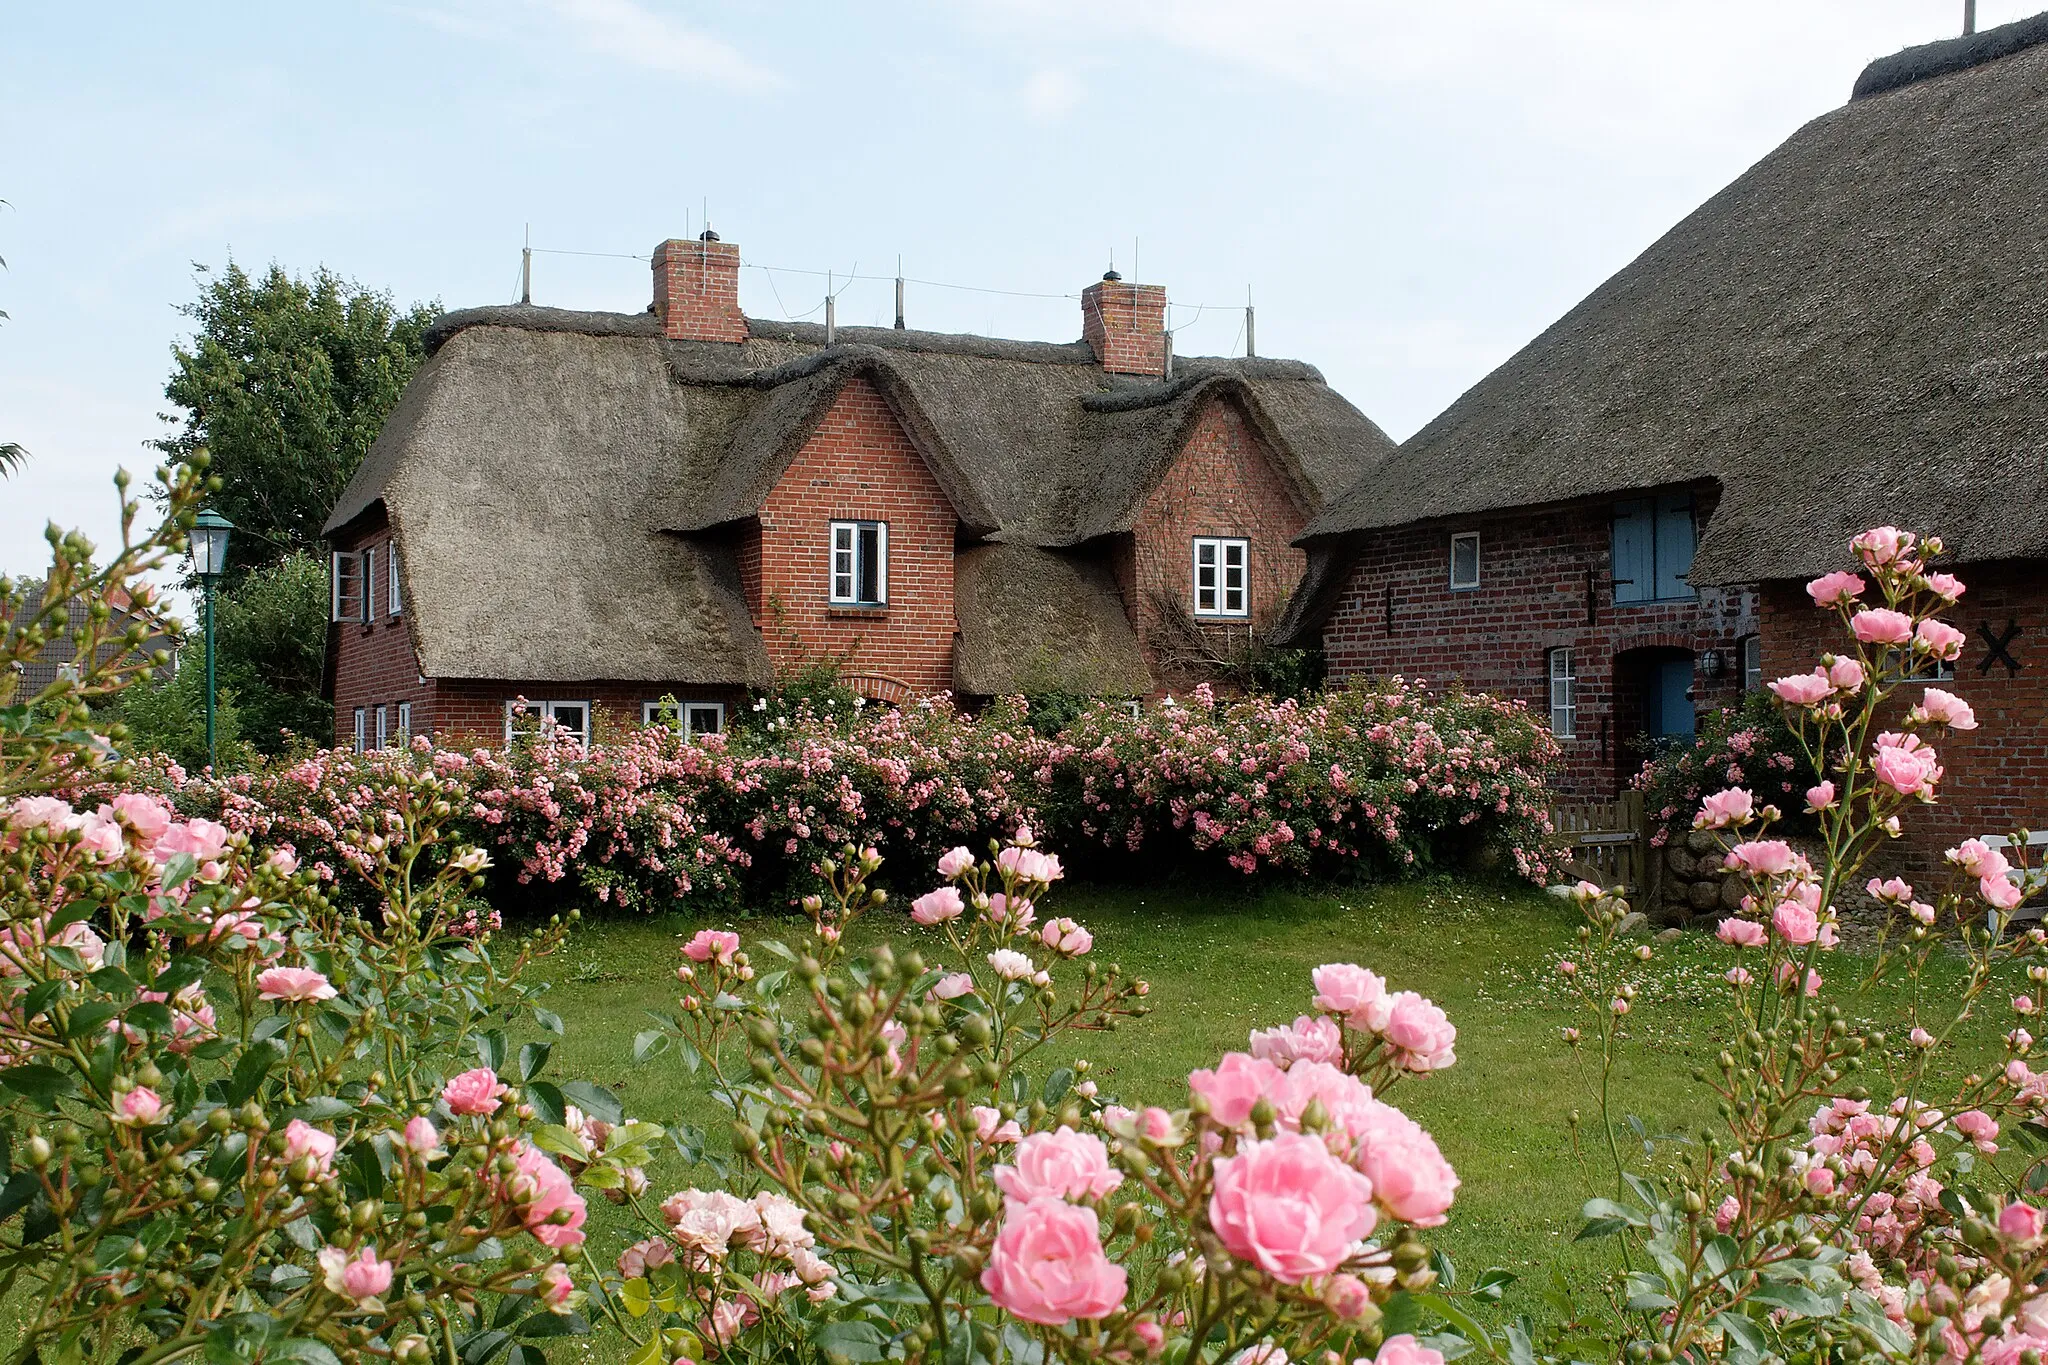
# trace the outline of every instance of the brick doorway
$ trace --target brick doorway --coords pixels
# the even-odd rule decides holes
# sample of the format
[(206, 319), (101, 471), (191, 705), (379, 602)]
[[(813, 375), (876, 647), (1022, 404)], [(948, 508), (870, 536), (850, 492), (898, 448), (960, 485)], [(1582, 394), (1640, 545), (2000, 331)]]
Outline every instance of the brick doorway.
[(1648, 758), (1664, 749), (1692, 743), (1696, 728), (1695, 654), (1687, 649), (1665, 646), (1650, 646), (1623, 651), (1615, 656), (1614, 671), (1615, 754), (1617, 787), (1623, 790)]

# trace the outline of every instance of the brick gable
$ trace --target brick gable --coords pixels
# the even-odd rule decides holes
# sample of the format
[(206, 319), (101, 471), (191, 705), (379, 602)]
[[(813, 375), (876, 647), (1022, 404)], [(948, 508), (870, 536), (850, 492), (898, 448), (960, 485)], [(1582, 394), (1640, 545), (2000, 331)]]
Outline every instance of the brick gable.
[(1303, 571), (1306, 555), (1290, 544), (1306, 523), (1272, 452), (1235, 403), (1219, 398), (1209, 401), (1194, 422), (1181, 451), (1140, 505), (1129, 543), (1120, 558), (1117, 576), (1140, 639), (1145, 644), (1161, 688), (1187, 687), (1196, 670), (1171, 665), (1171, 627), (1158, 600), (1163, 596), (1191, 614), (1193, 606), (1193, 540), (1197, 537), (1241, 537), (1249, 540), (1250, 618), (1202, 625), (1211, 649), (1226, 657), (1244, 648), (1248, 635), (1262, 636), (1276, 620)]
[[(958, 521), (952, 506), (885, 399), (866, 377), (849, 380), (761, 506), (758, 530), (749, 532), (741, 553), (742, 574), (751, 610), (778, 673), (818, 659), (841, 660), (845, 671), (881, 673), (904, 680), (918, 695), (951, 688), (954, 633), (953, 563)], [(883, 608), (833, 606), (828, 602), (829, 523), (836, 520), (882, 520), (889, 528), (887, 605)]]

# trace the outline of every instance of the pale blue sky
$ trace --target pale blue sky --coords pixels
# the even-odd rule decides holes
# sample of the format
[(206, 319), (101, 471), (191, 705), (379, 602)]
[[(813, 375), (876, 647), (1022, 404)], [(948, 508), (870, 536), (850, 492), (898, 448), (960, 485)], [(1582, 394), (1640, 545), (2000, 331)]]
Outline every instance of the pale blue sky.
[[(144, 469), (194, 263), (330, 267), (397, 296), (464, 306), (514, 298), (523, 231), (540, 247), (643, 255), (660, 239), (700, 227), (700, 203), (751, 263), (791, 269), (908, 276), (1032, 294), (1075, 294), (1109, 264), (1170, 290), (1183, 355), (1236, 349), (1246, 286), (1256, 295), (1260, 352), (1308, 359), (1398, 439), (1406, 436), (1679, 218), (1808, 119), (1840, 104), (1867, 59), (1959, 31), (1961, 0), (1403, 0), (1010, 0), (712, 5), (679, 0), (418, 0), (395, 4), (22, 4), (4, 22), (0, 216), (0, 437), (27, 444), (33, 461), (0, 489), (0, 573), (37, 570), (45, 517), (108, 534), (113, 467)], [(1079, 334), (1077, 303), (912, 286), (911, 325), (1064, 341)], [(626, 258), (538, 255), (535, 302), (639, 311), (649, 299), (647, 267)], [(757, 316), (803, 315), (819, 303), (822, 277), (745, 270), (741, 300)], [(889, 285), (856, 281), (839, 300), (842, 323), (889, 322)], [(1985, 27), (2030, 13), (2042, 0), (1981, 0)]]

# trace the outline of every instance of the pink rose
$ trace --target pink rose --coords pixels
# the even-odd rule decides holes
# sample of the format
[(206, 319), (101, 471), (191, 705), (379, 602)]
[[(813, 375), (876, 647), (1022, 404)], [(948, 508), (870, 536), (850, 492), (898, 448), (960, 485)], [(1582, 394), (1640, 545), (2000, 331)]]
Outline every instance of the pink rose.
[(316, 1259), (322, 1270), (324, 1286), (331, 1292), (365, 1306), (389, 1290), (393, 1280), (393, 1265), (379, 1259), (375, 1245), (364, 1245), (353, 1259), (345, 1250), (329, 1246), (322, 1249)]
[(338, 992), (321, 972), (307, 968), (277, 967), (265, 970), (256, 977), (260, 999), (295, 1002), (318, 1001), (335, 998)]
[(1149, 1318), (1144, 1318), (1132, 1324), (1131, 1329), (1133, 1336), (1137, 1338), (1147, 1356), (1156, 1356), (1163, 1348), (1165, 1337), (1163, 1328), (1155, 1321)]
[(1299, 1060), (1311, 1060), (1332, 1063), (1340, 1061), (1343, 1055), (1342, 1035), (1337, 1023), (1325, 1017), (1301, 1015), (1291, 1025), (1253, 1031), (1250, 1036), (1250, 1047), (1252, 1055), (1284, 1068)]
[(1064, 957), (1074, 957), (1086, 954), (1092, 948), (1093, 940), (1089, 931), (1072, 919), (1063, 917), (1049, 920), (1042, 928), (1040, 936), (1044, 945)]
[(522, 1216), (529, 1232), (543, 1245), (559, 1250), (576, 1247), (584, 1241), (583, 1227), (587, 1214), (585, 1202), (575, 1191), (569, 1176), (537, 1148), (523, 1140), (514, 1153), (518, 1168), (506, 1186), (509, 1197), (522, 1208)]
[(1406, 1070), (1422, 1072), (1442, 1069), (1454, 1064), (1456, 1031), (1443, 1009), (1415, 992), (1403, 991), (1393, 996), (1385, 1036), (1398, 1053), (1397, 1062)]
[(500, 1107), (500, 1094), (503, 1089), (494, 1071), (487, 1067), (479, 1067), (460, 1074), (449, 1080), (444, 1087), (442, 1097), (451, 1112), (458, 1115), (490, 1115)]
[(972, 993), (974, 989), (973, 977), (968, 973), (960, 972), (943, 976), (928, 990), (928, 998), (944, 999), (953, 999)]
[(1049, 884), (1062, 878), (1063, 872), (1059, 859), (1031, 848), (1011, 846), (1000, 850), (996, 861), (998, 869), (1011, 876), (1019, 883), (1032, 883)]
[(1768, 684), (1769, 689), (1782, 700), (1790, 704), (1808, 706), (1817, 704), (1827, 699), (1832, 694), (1832, 687), (1825, 673), (1817, 669), (1811, 673), (1780, 678)]
[(959, 890), (949, 885), (929, 892), (912, 901), (911, 918), (915, 923), (925, 926), (933, 926), (954, 920), (964, 913), (965, 905)]
[(1858, 612), (1851, 619), (1851, 629), (1856, 639), (1863, 643), (1896, 646), (1906, 645), (1913, 637), (1912, 619), (1903, 613), (1886, 608), (1874, 608)]
[(1384, 1002), (1388, 994), (1384, 979), (1372, 971), (1350, 963), (1319, 965), (1311, 974), (1316, 993), (1312, 1004), (1319, 1012), (1342, 1016), (1353, 1028), (1374, 1033), (1385, 1025)]
[(703, 963), (715, 959), (721, 964), (729, 964), (740, 945), (740, 939), (736, 932), (705, 929), (697, 932), (681, 951), (694, 962)]
[(1255, 1104), (1279, 1087), (1283, 1073), (1271, 1063), (1245, 1053), (1233, 1052), (1225, 1055), (1215, 1069), (1196, 1070), (1189, 1075), (1189, 1090), (1207, 1101), (1211, 1118), (1222, 1128), (1238, 1128), (1246, 1123)]
[(429, 1160), (441, 1153), (442, 1149), (438, 1131), (430, 1120), (424, 1116), (415, 1116), (406, 1123), (402, 1131), (394, 1140), (394, 1144), (402, 1147), (423, 1160)]
[(172, 814), (166, 806), (155, 798), (142, 794), (124, 793), (114, 797), (108, 806), (102, 807), (101, 814), (116, 816), (133, 829), (141, 843), (154, 844), (172, 824)]
[(1043, 1198), (1101, 1199), (1121, 1184), (1122, 1175), (1110, 1167), (1107, 1149), (1094, 1135), (1063, 1128), (1029, 1135), (1017, 1147), (1010, 1164), (994, 1168), (994, 1181), (1006, 1197), (1021, 1203)]
[(1809, 813), (1817, 813), (1833, 808), (1837, 799), (1837, 791), (1832, 781), (1824, 780), (1805, 792), (1806, 806)]
[(1945, 857), (1960, 868), (1965, 874), (1980, 878), (2005, 877), (2010, 870), (2010, 865), (2003, 853), (1978, 839), (1973, 838), (1962, 841), (1956, 848), (1947, 850)]
[(1368, 1286), (1356, 1276), (1346, 1273), (1341, 1273), (1331, 1277), (1324, 1287), (1322, 1298), (1325, 1305), (1336, 1318), (1348, 1321), (1361, 1317), (1371, 1305), (1371, 1292)]
[(1100, 1243), (1098, 1218), (1093, 1210), (1048, 1197), (1009, 1206), (980, 1282), (997, 1306), (1027, 1321), (1056, 1327), (1078, 1318), (1101, 1319), (1122, 1305), (1127, 1286), (1127, 1272), (1107, 1260)]
[(1773, 929), (1788, 943), (1797, 946), (1804, 946), (1813, 942), (1819, 931), (1818, 919), (1813, 911), (1796, 901), (1788, 900), (1775, 907), (1772, 918)]
[(1724, 860), (1726, 870), (1743, 872), (1748, 875), (1762, 877), (1781, 876), (1793, 870), (1796, 856), (1786, 842), (1777, 840), (1743, 842), (1731, 849)]
[(119, 860), (126, 851), (126, 835), (120, 822), (98, 813), (82, 816), (78, 824), (80, 847), (97, 861), (105, 863)]
[(1815, 605), (1824, 606), (1836, 605), (1855, 599), (1863, 592), (1866, 585), (1859, 575), (1844, 571), (1837, 571), (1822, 576), (1810, 582), (1806, 588)]
[(76, 823), (76, 812), (69, 803), (51, 796), (29, 796), (17, 799), (8, 809), (12, 823), (23, 828), (45, 826), (54, 831), (71, 828)]
[(1138, 1114), (1135, 1124), (1138, 1133), (1144, 1140), (1157, 1144), (1171, 1143), (1175, 1135), (1175, 1126), (1171, 1113), (1158, 1106), (1149, 1106)]
[(1998, 1225), (2001, 1234), (2010, 1241), (2026, 1244), (2038, 1241), (2043, 1236), (2044, 1220), (2043, 1211), (2034, 1206), (2015, 1201), (2006, 1205), (1999, 1214)]
[(1803, 1182), (1809, 1194), (1817, 1198), (1824, 1199), (1833, 1194), (1836, 1187), (1836, 1178), (1832, 1170), (1823, 1165), (1815, 1165), (1806, 1171)]
[(1988, 1113), (1973, 1109), (1955, 1116), (1954, 1123), (1959, 1132), (1971, 1141), (1978, 1151), (1988, 1155), (1998, 1152), (1996, 1140), (2000, 1130), (1998, 1123)]
[(1357, 1114), (1348, 1115), (1355, 1140), (1352, 1162), (1371, 1182), (1374, 1201), (1391, 1217), (1423, 1228), (1443, 1225), (1461, 1181), (1428, 1132), (1401, 1111), (1376, 1099), (1367, 1101)]
[(540, 1300), (550, 1312), (566, 1314), (568, 1302), (574, 1290), (573, 1280), (567, 1267), (558, 1261), (545, 1267), (539, 1277), (541, 1288)]
[(986, 918), (992, 924), (1002, 927), (1009, 933), (1020, 933), (1028, 930), (1036, 919), (1034, 903), (1021, 895), (1013, 898), (999, 891), (987, 899)]
[(1959, 658), (1966, 637), (1962, 631), (1941, 621), (1930, 618), (1921, 621), (1915, 632), (1915, 642), (1935, 659), (1951, 662)]
[(1695, 828), (1704, 829), (1723, 828), (1748, 821), (1755, 814), (1752, 794), (1741, 788), (1731, 788), (1706, 797), (1693, 823)]
[(1756, 948), (1764, 946), (1767, 936), (1762, 925), (1752, 921), (1729, 917), (1722, 920), (1717, 928), (1716, 935), (1721, 942), (1737, 947)]
[(1861, 533), (1850, 541), (1851, 548), (1867, 567), (1874, 569), (1886, 566), (1911, 555), (1917, 542), (1915, 534), (1890, 526), (1880, 526)]
[(955, 847), (942, 855), (937, 864), (938, 873), (947, 880), (955, 880), (974, 865), (974, 857), (966, 847)]
[(1035, 969), (1031, 959), (1023, 953), (1010, 949), (999, 949), (987, 954), (987, 960), (998, 976), (1011, 981), (1023, 980), (1031, 976)]
[(1385, 1340), (1373, 1360), (1373, 1365), (1445, 1365), (1445, 1357), (1435, 1349), (1424, 1346), (1411, 1334), (1398, 1334)]
[(1961, 580), (1950, 574), (1939, 572), (1924, 574), (1924, 583), (1928, 590), (1944, 600), (1951, 603), (1959, 599), (1965, 592), (1965, 586)]
[(2017, 908), (2025, 898), (2022, 888), (2007, 878), (2002, 876), (1981, 878), (1979, 884), (1980, 896), (1991, 906), (2000, 910), (2011, 910)]
[(1924, 689), (1921, 704), (1912, 710), (1910, 717), (1920, 723), (1942, 723), (1952, 730), (1965, 731), (1979, 728), (1972, 707), (1962, 699), (1942, 689), (1929, 687)]
[(1828, 667), (1827, 674), (1831, 687), (1838, 691), (1853, 692), (1861, 688), (1865, 680), (1865, 670), (1859, 661), (1846, 657), (1837, 657), (1832, 665)]
[(1243, 1143), (1235, 1156), (1217, 1159), (1209, 1215), (1210, 1224), (1227, 1250), (1284, 1283), (1295, 1284), (1333, 1272), (1349, 1253), (1352, 1244), (1369, 1234), (1377, 1222), (1369, 1179), (1337, 1159), (1317, 1137), (1287, 1132), (1269, 1140)]
[(970, 1112), (976, 1123), (976, 1137), (985, 1144), (1003, 1144), (1019, 1142), (1021, 1136), (1021, 1129), (1015, 1120), (1004, 1121), (999, 1110), (989, 1106), (976, 1105), (971, 1107)]
[(1910, 796), (1929, 793), (1942, 774), (1934, 751), (1919, 744), (1915, 737), (1907, 737), (1903, 743), (1884, 743), (1886, 737), (1881, 736), (1872, 757), (1872, 770), (1877, 780), (1903, 795)]
[(284, 1158), (287, 1165), (295, 1164), (302, 1158), (311, 1158), (316, 1178), (331, 1174), (333, 1158), (338, 1148), (338, 1140), (331, 1134), (316, 1128), (302, 1120), (293, 1119), (286, 1125)]
[(127, 1091), (117, 1093), (114, 1098), (114, 1120), (118, 1123), (131, 1126), (147, 1126), (157, 1123), (164, 1107), (160, 1096), (149, 1087), (137, 1086)]

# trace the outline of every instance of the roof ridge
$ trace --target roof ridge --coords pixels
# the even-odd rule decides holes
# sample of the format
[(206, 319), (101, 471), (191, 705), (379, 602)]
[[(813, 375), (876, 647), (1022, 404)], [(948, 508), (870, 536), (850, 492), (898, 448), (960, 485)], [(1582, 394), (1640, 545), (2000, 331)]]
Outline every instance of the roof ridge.
[(1918, 45), (1868, 63), (1852, 88), (1851, 102), (2001, 59), (2048, 42), (2048, 12), (1971, 34)]

